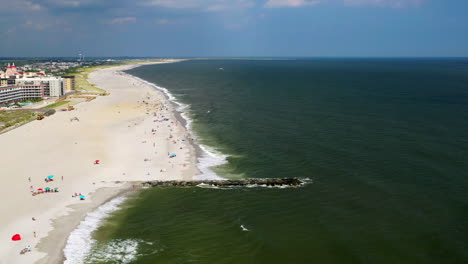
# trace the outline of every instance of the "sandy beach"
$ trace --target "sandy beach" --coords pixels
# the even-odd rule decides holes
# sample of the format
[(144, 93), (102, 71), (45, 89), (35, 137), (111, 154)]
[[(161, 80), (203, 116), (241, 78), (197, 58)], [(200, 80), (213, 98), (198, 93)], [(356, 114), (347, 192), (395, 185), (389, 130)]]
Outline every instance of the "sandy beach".
[[(195, 149), (189, 142), (188, 134), (185, 128), (175, 117), (173, 107), (162, 92), (122, 72), (138, 65), (127, 65), (97, 70), (89, 75), (90, 82), (109, 92), (110, 96), (102, 96), (91, 102), (78, 104), (75, 111), (57, 113), (40, 121), (34, 121), (4, 134), (0, 135), (0, 144), (2, 151), (1, 173), (3, 190), (0, 194), (0, 210), (3, 214), (0, 220), (0, 264), (23, 263), (63, 263), (63, 250), (70, 232), (75, 229), (86, 214), (117, 195), (133, 191), (133, 183), (150, 180), (159, 180), (190, 179), (197, 173)], [(32, 192), (45, 187), (58, 188), (59, 192), (44, 193), (32, 196)], [(21, 256), (20, 251), (29, 245), (33, 249)], [(14, 234), (20, 234), (22, 239), (16, 242), (11, 239)], [(85, 200), (81, 200), (77, 197), (72, 197), (75, 193), (85, 195)], [(54, 175), (53, 181), (45, 182), (48, 175)], [(80, 121), (70, 121), (74, 117), (78, 117)], [(95, 164), (95, 160), (100, 160), (100, 164)]]

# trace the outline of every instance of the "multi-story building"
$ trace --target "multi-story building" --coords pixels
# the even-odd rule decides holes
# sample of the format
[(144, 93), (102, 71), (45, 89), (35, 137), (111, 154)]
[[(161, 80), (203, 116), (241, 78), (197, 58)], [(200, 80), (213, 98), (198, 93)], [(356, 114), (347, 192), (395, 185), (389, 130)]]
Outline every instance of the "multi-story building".
[(23, 78), (17, 79), (15, 81), (16, 85), (44, 85), (44, 96), (47, 97), (59, 97), (64, 95), (63, 79), (60, 77), (52, 77), (50, 76), (48, 77)]
[(15, 79), (5, 78), (0, 78), (0, 86), (13, 85), (15, 84)]
[(63, 80), (63, 84), (64, 90), (65, 93), (70, 92), (74, 90), (75, 90), (75, 76), (62, 76)]
[(43, 72), (29, 72), (19, 71), (14, 64), (9, 64), (4, 71), (0, 71), (0, 103), (7, 103), (24, 100), (48, 97), (62, 97), (66, 92), (70, 92), (75, 89), (75, 77), (73, 76), (58, 77), (52, 76), (48, 76)]
[(29, 85), (23, 84), (25, 85), (16, 85), (0, 86), (0, 104), (14, 102), (31, 99), (39, 99), (44, 97), (45, 85), (41, 84), (35, 84)]

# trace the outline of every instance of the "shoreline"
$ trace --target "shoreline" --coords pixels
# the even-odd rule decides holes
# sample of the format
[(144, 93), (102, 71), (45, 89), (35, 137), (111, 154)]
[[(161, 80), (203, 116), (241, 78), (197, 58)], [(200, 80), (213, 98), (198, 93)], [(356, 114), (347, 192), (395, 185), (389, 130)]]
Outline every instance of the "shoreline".
[[(91, 102), (80, 104), (77, 111), (57, 114), (40, 122), (31, 122), (0, 136), (0, 144), (13, 151), (5, 169), (6, 175), (24, 175), (5, 179), (5, 185), (16, 187), (0, 195), (0, 199), (9, 199), (10, 203), (1, 205), (1, 209), (6, 212), (15, 211), (15, 215), (0, 220), (2, 241), (7, 246), (0, 248), (0, 263), (63, 263), (63, 250), (71, 231), (75, 229), (86, 215), (113, 198), (128, 191), (130, 182), (140, 182), (150, 180), (190, 180), (198, 173), (195, 145), (188, 141), (181, 140), (189, 133), (177, 115), (177, 111), (163, 92), (143, 83), (135, 85), (133, 76), (122, 71), (142, 65), (119, 66), (96, 70), (89, 75), (89, 80), (112, 94), (98, 98)], [(32, 196), (27, 194), (29, 185), (43, 187), (42, 178), (51, 173), (56, 174), (57, 178), (52, 184), (60, 187), (60, 193)], [(74, 192), (82, 192), (90, 201), (79, 201), (69, 197)], [(22, 241), (13, 243), (10, 239), (11, 234), (21, 231)], [(34, 250), (24, 255), (17, 254), (27, 245), (31, 245)], [(80, 117), (80, 122), (69, 122), (71, 115)], [(93, 165), (91, 161), (98, 158), (103, 161), (98, 165)], [(31, 144), (23, 147), (24, 139), (29, 137)], [(25, 159), (32, 160), (27, 167), (21, 165)], [(157, 121), (160, 116), (170, 119), (166, 122)], [(177, 153), (177, 157), (170, 159), (168, 153)], [(158, 104), (167, 104), (167, 109), (160, 108)], [(65, 174), (65, 180), (58, 179), (60, 174)], [(31, 217), (35, 217), (38, 221), (31, 221)], [(115, 182), (124, 182), (128, 184), (120, 183), (116, 186)], [(21, 145), (21, 149), (12, 147)]]
[[(227, 179), (218, 175), (212, 168), (218, 166), (228, 163), (226, 159), (229, 155), (219, 152), (211, 147), (198, 142), (198, 137), (191, 127), (192, 121), (189, 116), (185, 117), (183, 111), (179, 112), (176, 108), (187, 108), (187, 105), (179, 101), (164, 87), (132, 75), (125, 72), (126, 70), (122, 72), (126, 74), (140, 83), (149, 85), (156, 90), (162, 92), (166, 99), (174, 108), (173, 112), (175, 117), (186, 129), (191, 140), (190, 142), (195, 150), (196, 161), (195, 161), (198, 172), (195, 176), (194, 180), (220, 180)], [(132, 68), (138, 67), (144, 65), (138, 65)], [(177, 61), (185, 61), (185, 59)]]
[[(65, 259), (64, 250), (67, 244), (70, 235), (79, 225), (84, 220), (87, 215), (108, 202), (117, 197), (126, 196), (132, 191), (130, 184), (127, 183), (122, 186), (116, 187), (106, 187), (98, 189), (92, 194), (93, 198), (92, 202), (88, 204), (73, 204), (66, 207), (72, 211), (68, 215), (52, 220), (53, 230), (45, 238), (41, 240), (37, 247), (41, 251), (48, 251), (48, 255), (36, 262), (37, 264), (60, 263), (64, 263)], [(48, 245), (52, 244), (57, 246), (55, 248), (51, 249)], [(56, 252), (51, 252), (52, 250)]]
[[(198, 160), (203, 157), (204, 150), (200, 146), (200, 144), (196, 142), (194, 132), (188, 127), (189, 121), (181, 114), (185, 113), (177, 110), (178, 107), (183, 107), (183, 105), (177, 102), (173, 101), (167, 93), (160, 87), (156, 84), (150, 82), (133, 75), (124, 72), (131, 69), (129, 69), (121, 72), (127, 75), (135, 80), (135, 81), (150, 85), (153, 88), (163, 94), (167, 101), (172, 105), (174, 117), (178, 120), (185, 129), (189, 140), (188, 141), (194, 149), (194, 156), (196, 160), (195, 163), (198, 164)], [(201, 172), (197, 165), (197, 172), (195, 176), (201, 173)], [(146, 65), (145, 64), (141, 65), (130, 68), (132, 69), (135, 68)], [(186, 60), (180, 60), (173, 63), (182, 61)]]

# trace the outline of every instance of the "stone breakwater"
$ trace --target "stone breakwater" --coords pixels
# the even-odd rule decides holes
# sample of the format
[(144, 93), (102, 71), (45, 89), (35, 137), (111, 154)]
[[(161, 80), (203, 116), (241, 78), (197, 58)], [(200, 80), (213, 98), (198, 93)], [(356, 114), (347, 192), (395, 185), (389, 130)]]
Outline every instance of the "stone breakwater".
[(229, 180), (207, 180), (185, 181), (150, 181), (143, 183), (143, 185), (155, 187), (167, 187), (178, 186), (187, 187), (201, 185), (207, 185), (224, 187), (235, 186), (262, 185), (260, 186), (297, 186), (302, 185), (306, 183), (298, 179), (292, 178), (287, 178), (285, 179), (251, 179)]

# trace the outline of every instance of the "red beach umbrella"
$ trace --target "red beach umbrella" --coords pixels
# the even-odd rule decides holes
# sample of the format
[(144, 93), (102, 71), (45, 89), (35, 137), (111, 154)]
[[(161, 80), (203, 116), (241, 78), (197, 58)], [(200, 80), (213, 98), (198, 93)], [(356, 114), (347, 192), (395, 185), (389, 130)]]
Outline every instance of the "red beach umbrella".
[(16, 234), (12, 236), (12, 241), (20, 241), (21, 240), (21, 236), (18, 234)]
[(36, 190), (40, 191), (44, 191), (43, 190), (42, 188), (40, 188)]

